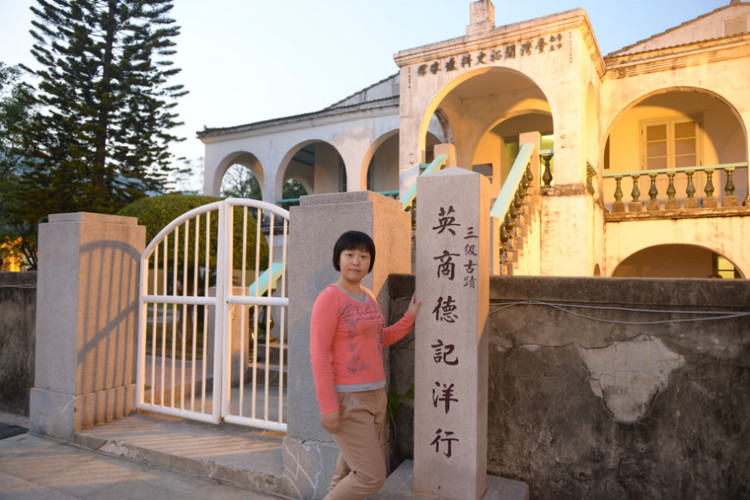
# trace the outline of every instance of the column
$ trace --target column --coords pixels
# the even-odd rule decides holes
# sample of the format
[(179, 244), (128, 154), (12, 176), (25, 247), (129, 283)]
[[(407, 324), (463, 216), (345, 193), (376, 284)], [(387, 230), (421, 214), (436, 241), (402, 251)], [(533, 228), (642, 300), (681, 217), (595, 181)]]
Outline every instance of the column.
[(418, 215), (416, 235), (416, 295), (423, 303), (416, 323), (414, 467), (413, 489), (415, 494), (446, 499), (480, 499), (487, 488), (487, 427), (488, 337), (490, 222), (487, 178), (461, 168), (454, 167), (418, 179), (417, 190)]
[(138, 280), (138, 266), (141, 252), (145, 249), (145, 227), (137, 225), (137, 218), (86, 213), (50, 214), (48, 223), (39, 225), (39, 251), (35, 383), (30, 395), (30, 418), (32, 431), (64, 440), (71, 439), (75, 431), (128, 415), (134, 408), (136, 365)]
[(327, 491), (335, 466), (338, 450), (330, 435), (320, 426), (320, 411), (318, 406), (309, 357), (310, 315), (314, 301), (323, 288), (335, 282), (339, 276), (332, 263), (333, 246), (340, 235), (349, 230), (358, 230), (367, 233), (373, 238), (376, 248), (376, 257), (373, 270), (361, 283), (374, 292), (383, 314), (387, 317), (388, 307), (387, 277), (391, 273), (411, 273), (411, 217), (396, 200), (368, 191), (355, 192), (306, 196), (301, 198), (300, 206), (291, 208), (288, 262), (289, 290), (289, 315), (288, 410), (288, 427), (283, 449), (284, 477), (288, 489), (295, 492), (298, 498), (322, 498)]

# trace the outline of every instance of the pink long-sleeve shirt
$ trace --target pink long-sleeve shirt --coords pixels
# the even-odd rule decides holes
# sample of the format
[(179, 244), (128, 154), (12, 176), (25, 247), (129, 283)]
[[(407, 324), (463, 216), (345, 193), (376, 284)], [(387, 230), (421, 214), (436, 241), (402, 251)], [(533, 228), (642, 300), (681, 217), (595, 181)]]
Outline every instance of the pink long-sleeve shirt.
[(346, 393), (346, 386), (359, 386), (384, 382), (385, 378), (382, 353), (384, 348), (396, 342), (408, 334), (414, 324), (414, 319), (407, 313), (395, 324), (385, 328), (384, 319), (371, 292), (365, 288), (368, 297), (364, 303), (359, 302), (334, 285), (329, 285), (320, 293), (313, 306), (311, 321), (310, 351), (312, 370), (321, 414), (339, 410), (336, 394), (337, 387)]

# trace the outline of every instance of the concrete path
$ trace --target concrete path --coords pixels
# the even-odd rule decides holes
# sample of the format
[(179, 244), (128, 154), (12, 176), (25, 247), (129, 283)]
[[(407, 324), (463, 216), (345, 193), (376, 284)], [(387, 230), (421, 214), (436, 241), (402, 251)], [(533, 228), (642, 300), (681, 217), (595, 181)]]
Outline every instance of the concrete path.
[[(28, 428), (28, 420), (0, 412), (0, 500), (143, 499), (244, 499), (256, 500), (289, 499), (295, 496), (290, 485), (283, 482), (282, 447), (283, 433), (226, 424), (214, 425), (177, 418), (140, 413), (76, 433), (72, 443), (65, 443), (28, 434), (23, 427)], [(419, 498), (411, 492), (412, 464), (407, 460), (389, 478), (382, 490), (371, 498), (387, 500), (412, 500)], [(483, 500), (528, 500), (528, 486), (521, 482), (488, 476), (488, 491)]]
[[(167, 422), (158, 418), (139, 414), (79, 433), (75, 438), (76, 443), (66, 443), (31, 435), (22, 431), (29, 425), (21, 417), (0, 413), (0, 500), (141, 499), (244, 499), (270, 500), (286, 497), (270, 493), (267, 488), (258, 488), (247, 477), (254, 481), (261, 477), (267, 480), (280, 479), (280, 440), (253, 429), (214, 429), (210, 426), (185, 422)], [(233, 472), (235, 477), (225, 477)]]

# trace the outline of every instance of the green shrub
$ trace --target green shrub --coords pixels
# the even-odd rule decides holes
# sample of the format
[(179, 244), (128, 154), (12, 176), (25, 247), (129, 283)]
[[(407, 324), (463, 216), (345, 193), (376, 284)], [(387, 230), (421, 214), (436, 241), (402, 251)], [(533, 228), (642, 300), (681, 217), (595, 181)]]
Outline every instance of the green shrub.
[[(147, 242), (151, 241), (164, 227), (183, 214), (195, 208), (221, 200), (216, 197), (197, 195), (168, 194), (165, 195), (141, 198), (120, 210), (117, 215), (137, 217), (139, 224), (146, 226)], [(242, 207), (234, 207), (233, 260), (235, 269), (241, 268), (242, 242), (243, 231), (242, 222)], [(247, 228), (247, 256), (246, 269), (255, 269), (256, 226), (255, 211), (249, 208)], [(212, 243), (210, 263), (211, 269), (216, 267), (216, 248), (218, 228), (218, 218), (214, 213), (211, 218), (210, 238)], [(265, 270), (268, 266), (268, 244), (265, 237), (261, 237), (260, 260), (259, 270)], [(199, 235), (199, 262), (205, 262), (205, 226), (203, 226)], [(184, 238), (184, 229), (181, 228), (178, 243), (178, 268), (182, 265)], [(194, 245), (195, 226), (191, 223), (188, 239), (189, 245)], [(189, 251), (188, 266), (192, 268), (195, 256)], [(174, 249), (174, 235), (168, 238), (169, 249)], [(201, 225), (205, 224), (205, 217), (201, 216)]]

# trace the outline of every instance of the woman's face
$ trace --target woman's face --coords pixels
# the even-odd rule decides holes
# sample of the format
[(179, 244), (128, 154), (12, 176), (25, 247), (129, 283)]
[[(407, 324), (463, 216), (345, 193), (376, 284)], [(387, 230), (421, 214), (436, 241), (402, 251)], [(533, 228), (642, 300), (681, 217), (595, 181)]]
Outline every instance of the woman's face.
[(339, 259), (339, 265), (341, 277), (348, 282), (358, 284), (369, 271), (370, 265), (370, 255), (368, 251), (363, 249), (347, 249), (341, 252)]

